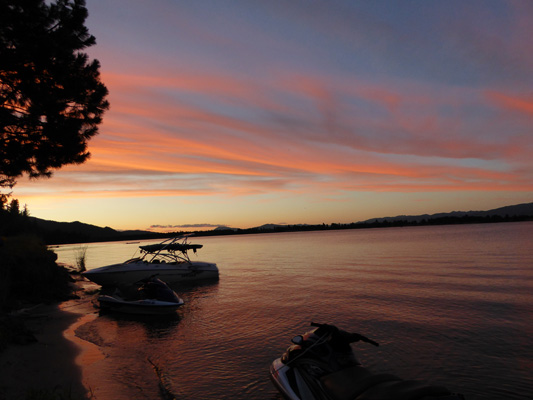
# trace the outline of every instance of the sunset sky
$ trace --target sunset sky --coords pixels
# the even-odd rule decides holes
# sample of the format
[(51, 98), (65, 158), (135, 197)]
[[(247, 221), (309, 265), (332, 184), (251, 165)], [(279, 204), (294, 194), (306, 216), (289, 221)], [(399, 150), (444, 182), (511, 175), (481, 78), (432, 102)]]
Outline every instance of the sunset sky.
[(409, 1), (275, 1), (87, 0), (89, 15), (86, 24), (98, 43), (86, 51), (101, 62), (102, 80), (109, 89), (110, 110), (105, 114), (99, 135), (90, 141), (91, 158), (86, 164), (59, 169), (51, 179), (32, 181), (21, 178), (12, 195), (27, 204), (32, 216), (59, 221), (78, 221), (120, 229), (205, 229), (222, 225), (244, 228), (270, 223), (351, 223), (375, 217), (487, 209), (533, 201), (533, 1), (477, 1)]

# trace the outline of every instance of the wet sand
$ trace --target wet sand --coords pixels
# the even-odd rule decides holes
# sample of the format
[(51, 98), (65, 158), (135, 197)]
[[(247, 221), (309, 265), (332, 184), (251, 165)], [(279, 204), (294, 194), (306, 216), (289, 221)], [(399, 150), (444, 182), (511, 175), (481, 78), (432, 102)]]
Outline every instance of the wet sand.
[(58, 305), (41, 305), (22, 311), (26, 326), (34, 335), (37, 341), (32, 343), (21, 345), (12, 344), (0, 354), (0, 400), (23, 400), (32, 394), (41, 394), (43, 398), (49, 398), (54, 393), (58, 398), (79, 399), (94, 399), (93, 391), (94, 383), (86, 369), (104, 357), (96, 345), (75, 337), (75, 329), (97, 317), (97, 310), (94, 306), (96, 295), (89, 295), (85, 290), (92, 288), (90, 283), (78, 282), (80, 299), (69, 300)]

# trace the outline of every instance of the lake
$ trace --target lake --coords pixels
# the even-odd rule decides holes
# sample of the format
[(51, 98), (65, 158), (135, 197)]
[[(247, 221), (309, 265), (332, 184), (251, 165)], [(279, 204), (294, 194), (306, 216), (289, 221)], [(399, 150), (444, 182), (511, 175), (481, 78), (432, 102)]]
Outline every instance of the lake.
[[(335, 324), (343, 329), (361, 333), (381, 343), (379, 348), (363, 344), (354, 345), (357, 356), (364, 365), (374, 371), (391, 372), (405, 379), (425, 379), (463, 393), (468, 400), (511, 399), (531, 399), (533, 395), (533, 222), (284, 233), (191, 238), (191, 242), (205, 245), (192, 259), (216, 262), (220, 270), (220, 280), (216, 283), (177, 290), (186, 303), (174, 318), (159, 319), (102, 314), (77, 329), (77, 335), (100, 346), (106, 358), (97, 363), (102, 388), (92, 388), (97, 399), (164, 399), (156, 372), (157, 367), (165, 387), (179, 400), (242, 399), (282, 399), (269, 380), (269, 364), (289, 346), (292, 337), (308, 330), (310, 321)], [(86, 244), (88, 269), (125, 260), (134, 256), (139, 244), (119, 243)], [(60, 261), (73, 264), (79, 245), (65, 245), (54, 249)]]

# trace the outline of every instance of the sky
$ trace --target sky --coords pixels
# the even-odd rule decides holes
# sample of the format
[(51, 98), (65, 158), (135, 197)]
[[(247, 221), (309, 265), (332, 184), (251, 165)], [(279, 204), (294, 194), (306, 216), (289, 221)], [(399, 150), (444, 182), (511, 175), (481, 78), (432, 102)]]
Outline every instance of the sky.
[(90, 160), (84, 164), (57, 169), (52, 178), (38, 180), (20, 179), (12, 195), (28, 206), (31, 216), (58, 221), (78, 221), (117, 229), (178, 230), (211, 229), (218, 226), (245, 228), (271, 223), (286, 224), (350, 223), (378, 217), (489, 209), (533, 201), (533, 2), (526, 0), (369, 1), (309, 0), (187, 1), (183, 0), (87, 0), (88, 18), (85, 24), (98, 43), (85, 51), (101, 63), (101, 79), (108, 88), (110, 107), (96, 137), (89, 142)]

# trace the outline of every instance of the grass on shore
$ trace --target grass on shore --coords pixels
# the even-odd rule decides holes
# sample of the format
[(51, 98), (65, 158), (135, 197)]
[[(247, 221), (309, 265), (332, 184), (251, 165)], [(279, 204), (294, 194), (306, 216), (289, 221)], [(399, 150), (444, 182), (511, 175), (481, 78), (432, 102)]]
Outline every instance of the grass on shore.
[(77, 272), (81, 273), (82, 272), (86, 271), (86, 263), (88, 246), (86, 245), (84, 246), (80, 246), (76, 251), (76, 262)]

